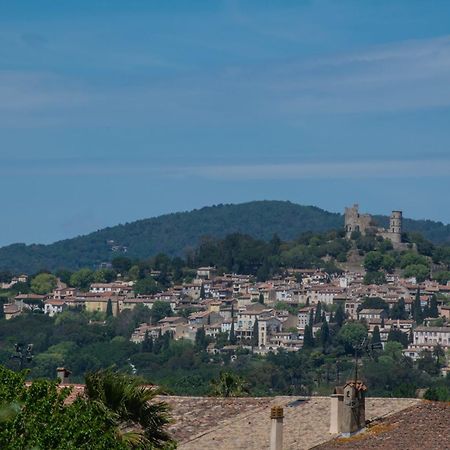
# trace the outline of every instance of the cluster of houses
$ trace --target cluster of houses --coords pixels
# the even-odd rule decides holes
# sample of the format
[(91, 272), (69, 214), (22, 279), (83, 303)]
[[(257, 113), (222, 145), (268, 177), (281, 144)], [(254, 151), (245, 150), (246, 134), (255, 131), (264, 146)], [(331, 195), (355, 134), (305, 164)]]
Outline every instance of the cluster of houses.
[[(450, 307), (446, 299), (450, 299), (450, 285), (441, 285), (433, 281), (427, 281), (419, 285), (413, 281), (391, 276), (385, 285), (364, 285), (363, 274), (354, 272), (332, 277), (321, 270), (307, 269), (290, 269), (286, 276), (275, 278), (266, 282), (257, 282), (248, 275), (228, 274), (218, 276), (214, 267), (200, 267), (192, 283), (172, 287), (164, 292), (149, 296), (135, 295), (132, 281), (118, 281), (110, 283), (92, 283), (88, 292), (82, 292), (61, 283), (50, 295), (20, 294), (10, 303), (3, 306), (6, 319), (19, 315), (25, 309), (40, 309), (51, 317), (69, 308), (106, 313), (109, 303), (114, 315), (140, 305), (151, 308), (156, 301), (169, 304), (173, 315), (164, 318), (155, 324), (142, 323), (134, 332), (131, 339), (137, 343), (142, 342), (147, 334), (156, 337), (169, 331), (175, 339), (187, 339), (194, 340), (198, 329), (202, 326), (206, 335), (215, 338), (233, 333), (237, 345), (252, 345), (255, 352), (264, 353), (282, 348), (288, 351), (298, 351), (303, 345), (305, 327), (310, 323), (310, 316), (315, 315), (319, 304), (325, 320), (329, 321), (333, 311), (340, 305), (348, 319), (358, 320), (365, 319), (370, 333), (378, 326), (382, 343), (386, 342), (390, 331), (394, 329), (407, 334), (411, 343), (404, 352), (415, 359), (425, 349), (431, 349), (439, 343), (445, 350), (450, 350)], [(406, 312), (410, 312), (418, 288), (420, 289), (422, 306), (426, 307), (432, 295), (437, 295), (441, 326), (426, 326), (434, 323), (425, 321), (425, 326), (417, 326), (412, 319), (390, 320), (384, 309), (361, 309), (362, 300), (368, 297), (380, 297), (392, 308), (403, 298)], [(320, 330), (321, 322), (312, 326), (313, 337)], [(209, 350), (215, 351), (213, 343)]]

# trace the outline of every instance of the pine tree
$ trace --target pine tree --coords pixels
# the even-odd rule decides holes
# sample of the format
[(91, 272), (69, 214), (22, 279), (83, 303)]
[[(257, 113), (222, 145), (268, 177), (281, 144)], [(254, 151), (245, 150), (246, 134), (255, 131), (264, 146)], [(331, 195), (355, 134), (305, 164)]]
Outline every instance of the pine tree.
[(401, 299), (393, 306), (390, 317), (393, 319), (398, 319), (402, 320), (406, 318), (405, 306), (405, 302), (403, 298), (399, 298)]
[(320, 300), (317, 304), (315, 315), (314, 323), (316, 324), (321, 322), (322, 316), (322, 308)]
[(110, 317), (113, 316), (112, 302), (111, 299), (108, 299), (106, 311), (106, 317)]
[(392, 341), (401, 343), (402, 344), (404, 348), (406, 348), (409, 340), (407, 335), (398, 329), (392, 328), (391, 328), (390, 332), (389, 330), (387, 341), (390, 342)]
[(374, 327), (372, 338), (372, 344), (379, 344), (381, 343), (381, 339), (380, 332), (378, 325)]

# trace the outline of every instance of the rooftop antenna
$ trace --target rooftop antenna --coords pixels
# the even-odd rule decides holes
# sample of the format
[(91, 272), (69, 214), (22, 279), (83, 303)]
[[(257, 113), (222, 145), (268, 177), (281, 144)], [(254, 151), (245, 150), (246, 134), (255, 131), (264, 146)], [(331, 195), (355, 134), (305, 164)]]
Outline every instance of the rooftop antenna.
[(29, 344), (25, 346), (25, 344), (20, 343), (16, 343), (15, 346), (15, 353), (11, 355), (10, 359), (18, 359), (19, 361), (19, 370), (23, 370), (24, 363), (25, 361), (29, 363), (33, 360), (33, 344)]
[(371, 359), (375, 359), (375, 350), (382, 349), (382, 343), (369, 343), (369, 340), (365, 337), (360, 343), (354, 346), (355, 352), (355, 361), (354, 378), (355, 386), (358, 380), (358, 359), (363, 355), (361, 354), (366, 353)]

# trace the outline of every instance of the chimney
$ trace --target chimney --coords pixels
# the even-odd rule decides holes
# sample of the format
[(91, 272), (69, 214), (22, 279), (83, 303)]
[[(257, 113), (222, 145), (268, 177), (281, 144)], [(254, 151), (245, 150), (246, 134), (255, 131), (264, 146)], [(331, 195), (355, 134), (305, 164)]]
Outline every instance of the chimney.
[(56, 369), (57, 371), (57, 378), (60, 380), (60, 384), (63, 385), (68, 384), (69, 380), (69, 376), (71, 373), (70, 371), (65, 368), (61, 367), (60, 367)]
[(344, 387), (343, 392), (344, 396), (342, 412), (341, 429), (343, 436), (348, 437), (364, 429), (366, 425), (365, 420), (365, 394), (367, 387), (360, 381), (349, 381)]
[(343, 411), (343, 407), (344, 393), (342, 387), (335, 387), (333, 394), (331, 395), (330, 416), (330, 434), (336, 434), (341, 432), (342, 417)]
[(282, 450), (283, 440), (283, 420), (284, 416), (283, 412), (283, 408), (279, 406), (275, 406), (271, 408), (271, 427), (270, 446), (270, 450)]
[(340, 434), (346, 438), (364, 429), (366, 425), (365, 416), (365, 395), (367, 388), (362, 381), (352, 381), (348, 381), (344, 387), (336, 387), (331, 397), (330, 418), (330, 433), (335, 434)]

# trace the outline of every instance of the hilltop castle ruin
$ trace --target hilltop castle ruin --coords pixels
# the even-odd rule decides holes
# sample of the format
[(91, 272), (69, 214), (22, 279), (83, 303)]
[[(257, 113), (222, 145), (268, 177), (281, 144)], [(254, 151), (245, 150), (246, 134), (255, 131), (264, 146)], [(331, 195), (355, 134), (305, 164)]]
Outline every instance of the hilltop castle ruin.
[(378, 227), (372, 216), (369, 214), (359, 214), (359, 205), (357, 203), (351, 207), (345, 207), (345, 229), (347, 238), (351, 237), (352, 232), (359, 232), (364, 235), (368, 232), (370, 232), (381, 235), (383, 238), (388, 239), (394, 244), (401, 244), (402, 240), (402, 211), (392, 211), (390, 218), (389, 228), (387, 229)]

